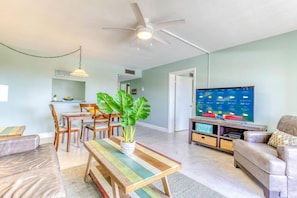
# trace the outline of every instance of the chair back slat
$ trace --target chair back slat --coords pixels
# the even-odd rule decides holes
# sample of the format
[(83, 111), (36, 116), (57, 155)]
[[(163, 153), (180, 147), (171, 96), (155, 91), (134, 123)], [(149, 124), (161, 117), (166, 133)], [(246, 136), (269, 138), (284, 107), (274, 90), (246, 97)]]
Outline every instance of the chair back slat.
[(95, 112), (95, 108), (97, 107), (97, 104), (93, 103), (81, 103), (80, 106), (80, 111), (83, 112), (88, 112), (92, 113)]
[(55, 126), (56, 133), (57, 132), (61, 131), (60, 130), (60, 127), (57, 114), (56, 113), (55, 108), (53, 104), (50, 104), (49, 106), (51, 111)]

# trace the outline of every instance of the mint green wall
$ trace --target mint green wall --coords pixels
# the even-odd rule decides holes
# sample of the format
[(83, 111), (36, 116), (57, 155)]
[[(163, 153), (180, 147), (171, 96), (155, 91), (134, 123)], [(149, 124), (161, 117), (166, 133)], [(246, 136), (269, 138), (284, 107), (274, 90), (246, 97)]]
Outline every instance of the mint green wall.
[[(54, 131), (54, 127), (50, 111), (48, 106), (52, 97), (52, 78), (55, 78), (55, 69), (71, 71), (78, 67), (79, 57), (77, 53), (69, 56), (55, 59), (43, 59), (22, 55), (0, 45), (0, 84), (4, 84), (9, 86), (9, 91), (8, 102), (0, 102), (0, 126), (26, 125), (25, 134), (41, 133)], [(86, 102), (96, 102), (96, 93), (100, 91), (107, 92), (111, 94), (115, 94), (117, 90), (117, 74), (121, 73), (125, 70), (120, 66), (104, 64), (94, 60), (86, 60), (83, 56), (82, 63), (83, 69), (89, 74), (89, 78), (69, 77), (63, 79), (77, 80), (86, 82)], [(55, 103), (58, 111), (78, 110), (78, 103)], [(27, 52), (40, 55), (46, 55), (45, 53), (39, 52), (32, 52), (25, 50)]]
[[(274, 130), (281, 115), (288, 114), (297, 115), (297, 57), (297, 47), (296, 43), (297, 39), (297, 31), (289, 33), (222, 50), (210, 54), (210, 72), (209, 87), (219, 87), (255, 85), (255, 123), (264, 124), (268, 125), (270, 130)], [(167, 121), (168, 105), (168, 77), (170, 72), (196, 67), (197, 69), (197, 79), (196, 87), (199, 88), (207, 87), (207, 55), (203, 55), (197, 57), (158, 67), (143, 71), (143, 77), (141, 81), (136, 81), (144, 87), (143, 95), (148, 98), (149, 102), (152, 106), (152, 110), (150, 118), (144, 121), (150, 124), (167, 128), (168, 120)], [(129, 82), (133, 85), (133, 80)]]
[(144, 122), (161, 127), (166, 128), (168, 127), (168, 101), (169, 89), (168, 91), (169, 83), (169, 73), (171, 72), (193, 68), (197, 68), (197, 87), (205, 87), (207, 84), (207, 69), (208, 55), (202, 55), (202, 56), (180, 61), (173, 63), (150, 69), (143, 71), (142, 80), (128, 81), (131, 86), (142, 87), (145, 89), (141, 92), (142, 96), (147, 98), (151, 107), (151, 114), (149, 118), (143, 121)]
[(296, 56), (297, 48), (295, 44), (297, 40), (297, 31), (261, 40), (247, 44), (216, 52), (211, 55), (210, 80), (210, 86), (215, 87), (224, 86), (255, 85), (255, 104), (254, 108), (255, 112), (255, 123), (267, 124), (270, 130), (274, 130), (281, 115), (288, 114), (297, 115), (297, 79), (295, 76), (297, 73), (297, 60)]

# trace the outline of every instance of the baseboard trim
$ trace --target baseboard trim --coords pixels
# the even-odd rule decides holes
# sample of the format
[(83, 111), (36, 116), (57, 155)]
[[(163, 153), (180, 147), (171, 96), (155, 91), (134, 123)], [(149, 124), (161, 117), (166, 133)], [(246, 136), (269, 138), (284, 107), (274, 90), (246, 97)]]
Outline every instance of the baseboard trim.
[[(138, 121), (137, 124), (138, 125), (150, 128), (163, 132), (169, 133), (168, 128), (166, 128), (150, 124), (143, 122)], [(39, 135), (41, 139), (50, 138), (54, 137), (54, 132), (45, 132), (41, 133), (38, 133), (38, 135)]]
[(143, 122), (138, 121), (137, 124), (138, 125), (150, 128), (161, 131), (162, 132), (164, 132), (169, 133), (168, 128), (166, 128), (150, 124)]
[(54, 137), (54, 132), (47, 132), (43, 133), (38, 133), (39, 137), (42, 139), (46, 138), (50, 138)]

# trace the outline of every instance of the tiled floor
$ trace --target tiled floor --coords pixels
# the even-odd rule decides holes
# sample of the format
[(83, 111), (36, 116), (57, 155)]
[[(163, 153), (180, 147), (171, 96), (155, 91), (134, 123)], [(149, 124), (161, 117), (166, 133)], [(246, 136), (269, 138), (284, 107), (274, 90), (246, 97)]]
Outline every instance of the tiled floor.
[[(222, 152), (204, 147), (194, 144), (188, 144), (188, 131), (177, 132), (170, 134), (158, 131), (148, 128), (140, 126), (137, 126), (137, 131), (135, 137), (136, 141), (148, 146), (182, 163), (182, 169), (180, 172), (188, 176), (218, 192), (230, 198), (239, 198), (237, 197), (246, 198), (258, 198), (264, 197), (261, 188), (240, 169), (233, 168), (233, 156)], [(66, 144), (61, 144), (58, 153), (61, 169), (65, 169), (87, 163), (88, 153), (82, 145), (79, 149), (72, 143), (70, 152), (66, 152)], [(50, 139), (42, 141), (51, 141)]]

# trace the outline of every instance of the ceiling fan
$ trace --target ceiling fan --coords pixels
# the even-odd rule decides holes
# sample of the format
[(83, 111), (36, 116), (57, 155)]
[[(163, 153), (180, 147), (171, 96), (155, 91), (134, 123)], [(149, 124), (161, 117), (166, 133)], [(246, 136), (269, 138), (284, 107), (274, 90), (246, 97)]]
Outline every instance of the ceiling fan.
[(137, 3), (132, 3), (130, 4), (135, 15), (138, 23), (136, 27), (118, 27), (106, 26), (102, 28), (105, 29), (118, 29), (134, 31), (136, 34), (137, 38), (138, 38), (142, 40), (146, 40), (153, 39), (160, 42), (164, 44), (169, 44), (169, 42), (160, 37), (155, 34), (155, 32), (162, 30), (161, 29), (176, 25), (185, 23), (185, 19), (171, 20), (172, 21), (159, 22), (151, 23), (149, 19), (144, 17)]

